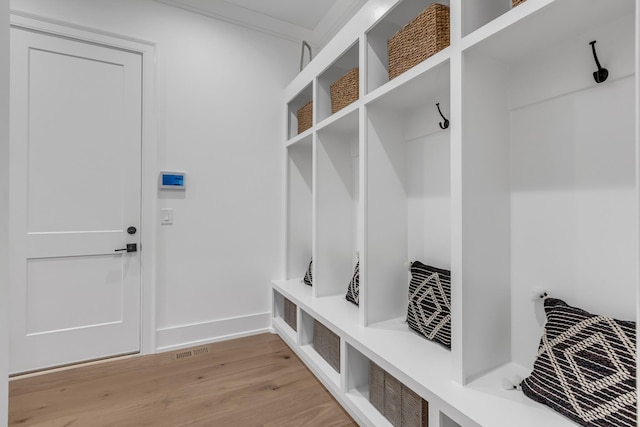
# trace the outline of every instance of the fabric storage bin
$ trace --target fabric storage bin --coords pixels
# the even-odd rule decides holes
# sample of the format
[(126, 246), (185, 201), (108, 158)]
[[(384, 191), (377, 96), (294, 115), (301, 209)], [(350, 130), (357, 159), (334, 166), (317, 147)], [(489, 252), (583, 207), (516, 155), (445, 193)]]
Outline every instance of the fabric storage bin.
[(295, 331), (297, 331), (297, 308), (295, 304), (286, 298), (284, 298), (284, 319), (287, 324)]
[(336, 372), (340, 373), (340, 340), (339, 336), (335, 334), (322, 324), (316, 320), (314, 320), (313, 341), (313, 345), (315, 350)]
[(312, 121), (313, 103), (314, 102), (310, 101), (302, 107), (297, 111), (298, 130), (298, 134), (300, 134), (312, 126)]
[(332, 114), (337, 112), (355, 101), (359, 98), (359, 68), (355, 67), (333, 83), (330, 87), (330, 91)]
[(450, 12), (448, 6), (435, 3), (429, 6), (388, 40), (388, 67), (389, 81), (441, 50), (449, 46), (450, 42)]

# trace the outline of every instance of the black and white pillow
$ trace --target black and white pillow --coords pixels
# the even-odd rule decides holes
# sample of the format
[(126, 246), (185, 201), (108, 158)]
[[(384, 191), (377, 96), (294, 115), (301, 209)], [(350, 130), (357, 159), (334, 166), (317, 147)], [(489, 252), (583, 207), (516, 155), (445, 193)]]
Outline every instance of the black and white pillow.
[(303, 278), (303, 282), (307, 285), (312, 286), (312, 257), (307, 268), (307, 269)]
[(450, 271), (429, 266), (415, 260), (411, 265), (411, 279), (409, 285), (409, 299), (407, 315), (407, 320), (410, 328), (421, 334), (430, 340), (437, 342), (450, 349), (451, 345), (451, 286)]
[(350, 282), (349, 281), (348, 289), (346, 295), (346, 299), (354, 304), (359, 305), (359, 260), (358, 260), (354, 269), (354, 272)]
[(631, 321), (621, 321), (605, 316), (595, 315), (567, 304), (559, 299), (547, 298), (544, 303), (547, 320), (540, 343), (533, 371), (521, 384), (524, 394), (530, 398), (550, 407), (581, 425), (591, 427), (611, 427), (636, 426), (636, 323)]

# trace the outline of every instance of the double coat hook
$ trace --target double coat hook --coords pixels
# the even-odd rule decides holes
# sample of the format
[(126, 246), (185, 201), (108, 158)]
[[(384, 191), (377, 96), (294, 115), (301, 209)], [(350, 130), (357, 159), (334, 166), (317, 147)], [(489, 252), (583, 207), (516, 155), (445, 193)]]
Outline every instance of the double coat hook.
[(596, 83), (601, 83), (605, 81), (608, 77), (608, 70), (602, 67), (598, 59), (596, 52), (595, 45), (596, 41), (595, 40), (588, 43), (591, 45), (593, 54), (598, 70), (593, 72), (593, 76)]
[(447, 129), (449, 126), (449, 120), (444, 117), (440, 108), (439, 103), (436, 104), (436, 105), (438, 109), (439, 113), (444, 120), (444, 122), (439, 122), (439, 125), (441, 129)]

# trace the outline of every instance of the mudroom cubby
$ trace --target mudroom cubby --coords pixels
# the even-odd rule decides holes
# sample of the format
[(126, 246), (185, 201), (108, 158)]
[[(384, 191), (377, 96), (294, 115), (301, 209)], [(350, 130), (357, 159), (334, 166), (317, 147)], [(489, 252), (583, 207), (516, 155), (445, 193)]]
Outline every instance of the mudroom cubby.
[(450, 168), (450, 131), (439, 126), (444, 122), (437, 109), (439, 103), (447, 113), (450, 100), (449, 87), (449, 62), (444, 62), (366, 104), (367, 164), (365, 179), (367, 183), (366, 234), (366, 286), (365, 323), (369, 324), (406, 317), (408, 290), (407, 262), (417, 260), (430, 263), (441, 268), (450, 269)]
[[(298, 129), (298, 113), (300, 109), (313, 100), (313, 84), (309, 84), (304, 88), (293, 98), (288, 103), (286, 108), (287, 110), (287, 140), (297, 140), (296, 136), (303, 137), (311, 132), (307, 130), (299, 134)], [(315, 122), (315, 116), (311, 121)]]
[(319, 130), (316, 134), (315, 190), (316, 212), (315, 231), (316, 235), (314, 253), (314, 288), (316, 297), (340, 294), (344, 296), (356, 262), (358, 253), (359, 207), (359, 137), (358, 126), (359, 120), (358, 111), (355, 110)]
[[(333, 114), (332, 110), (331, 87), (334, 83), (348, 72), (355, 68), (359, 68), (359, 44), (357, 41), (346, 51), (318, 77), (318, 118), (317, 122), (319, 123)], [(353, 89), (358, 91), (359, 87), (357, 86)]]
[(286, 278), (301, 281), (308, 267), (312, 254), (312, 166), (313, 162), (312, 135), (310, 134), (293, 144), (289, 145), (287, 149), (287, 187), (286, 210), (287, 215), (286, 226), (287, 233), (286, 237), (287, 259)]
[[(453, 321), (465, 329), (457, 336), (462, 362), (463, 382), (468, 382), (504, 364), (504, 375), (508, 377), (524, 374), (534, 361), (544, 317), (541, 302), (534, 299), (538, 289), (588, 311), (628, 320), (635, 320), (638, 259), (637, 226), (638, 221), (635, 152), (634, 20), (632, 2), (627, 2), (628, 10), (610, 19), (587, 22), (589, 30), (551, 44), (542, 39), (537, 47), (531, 40), (526, 49), (495, 49), (514, 35), (501, 31), (463, 51), (462, 130), (460, 168), (463, 172), (460, 214), (462, 221), (461, 241), (454, 243), (462, 255), (457, 285), (462, 295), (462, 304), (454, 314)], [(609, 74), (608, 81), (597, 84), (592, 74), (596, 67), (589, 43), (594, 40)], [(555, 64), (556, 72), (551, 76), (540, 73), (542, 64)]]
[[(273, 327), (288, 342), (361, 426), (390, 426), (370, 402), (369, 366), (372, 361), (429, 402), (429, 422), (435, 426), (547, 426), (574, 427), (578, 424), (528, 397), (514, 386), (531, 374), (546, 320), (541, 295), (545, 293), (589, 312), (637, 322), (640, 266), (640, 241), (638, 52), (639, 0), (527, 0), (513, 8), (511, 0), (450, 0), (451, 45), (389, 82), (386, 52), (387, 39), (433, 2), (406, 0), (371, 0), (345, 29), (345, 37), (338, 36), (285, 89), (284, 103), (291, 104), (311, 82), (320, 82), (333, 65), (360, 52), (361, 98), (340, 112), (322, 118), (302, 140), (312, 181), (299, 196), (292, 192), (292, 160), (288, 165), (287, 261), (299, 263), (296, 276), (288, 266), (287, 277), (272, 281), (273, 292), (293, 301), (302, 315), (295, 341), (275, 314)], [(451, 272), (451, 350), (412, 331), (406, 322), (410, 261), (419, 261)], [(341, 373), (322, 367), (308, 339), (316, 319), (341, 338)], [(344, 299), (356, 258), (360, 261), (359, 307)], [(318, 278), (313, 290), (299, 282), (312, 255)], [(304, 244), (292, 240), (291, 227), (304, 228)], [(608, 70), (607, 80), (596, 82), (595, 74), (604, 67)], [(289, 158), (298, 141), (283, 141)], [(304, 226), (292, 206), (304, 206)], [(313, 102), (326, 103), (322, 89)]]
[[(273, 308), (273, 314), (272, 323), (277, 323), (280, 327), (281, 332), (286, 334), (292, 340), (296, 341), (297, 331), (297, 307), (281, 294), (273, 290), (272, 300)], [(292, 313), (288, 313), (287, 310), (291, 310), (291, 303), (295, 307), (296, 327), (292, 327), (288, 320)]]
[[(449, 0), (436, 1), (428, 0), (406, 0), (399, 2), (391, 2), (395, 4), (369, 28), (366, 32), (367, 47), (366, 51), (367, 63), (366, 73), (367, 77), (367, 83), (366, 92), (369, 93), (389, 82), (388, 45), (388, 40), (404, 26), (410, 22), (432, 3), (437, 3), (449, 6)], [(446, 49), (432, 57), (436, 61), (440, 60), (436, 57), (446, 55)], [(425, 68), (421, 64), (420, 69)]]

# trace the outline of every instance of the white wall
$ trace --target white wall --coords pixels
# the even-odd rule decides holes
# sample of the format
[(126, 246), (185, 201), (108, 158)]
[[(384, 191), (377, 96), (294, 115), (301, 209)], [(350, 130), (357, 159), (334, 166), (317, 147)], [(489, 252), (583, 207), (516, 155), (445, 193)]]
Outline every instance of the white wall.
[(8, 376), (8, 242), (8, 181), (9, 117), (9, 15), (8, 11), (9, 5), (9, 0), (0, 0), (0, 425), (6, 425), (8, 417), (8, 410), (7, 406), (8, 400), (7, 380)]
[(282, 172), (284, 168), (280, 144), (284, 140), (283, 89), (299, 70), (299, 48), (297, 44), (148, 0), (12, 0), (11, 5), (14, 10), (136, 38), (156, 43), (158, 55), (157, 70), (158, 168), (186, 172), (186, 193), (158, 193), (158, 208), (174, 208), (174, 225), (157, 226), (157, 347), (162, 349), (268, 328), (270, 324), (269, 281), (282, 275)]

